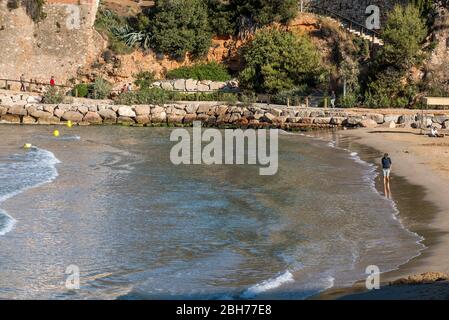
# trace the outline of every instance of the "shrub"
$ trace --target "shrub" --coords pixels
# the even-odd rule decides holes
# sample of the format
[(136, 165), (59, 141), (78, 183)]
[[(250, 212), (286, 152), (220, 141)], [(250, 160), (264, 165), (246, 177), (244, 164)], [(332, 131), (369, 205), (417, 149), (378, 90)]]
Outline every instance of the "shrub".
[(141, 89), (149, 88), (155, 80), (155, 77), (153, 72), (149, 71), (143, 71), (133, 76), (137, 79), (134, 82), (134, 84), (138, 86)]
[(84, 98), (88, 96), (89, 92), (89, 87), (88, 85), (83, 83), (84, 84), (77, 84), (73, 90), (72, 95), (75, 96), (82, 98)]
[(287, 105), (288, 102), (292, 105), (299, 105), (303, 100), (304, 102), (304, 97), (308, 95), (308, 93), (307, 86), (303, 85), (303, 86), (289, 90), (283, 91), (278, 93), (273, 96), (272, 97), (271, 102), (275, 104)]
[(166, 77), (170, 79), (189, 79), (189, 78), (197, 80), (225, 81), (232, 79), (228, 71), (224, 65), (213, 62), (209, 63), (197, 64), (192, 66), (182, 67), (172, 70), (167, 73)]
[(389, 14), (386, 25), (382, 33), (382, 37), (385, 43), (376, 58), (373, 66), (371, 70), (370, 80), (368, 84), (364, 102), (367, 106), (374, 107), (406, 107), (413, 103), (414, 98), (413, 96), (416, 92), (411, 80), (407, 78), (407, 74), (411, 67), (419, 65), (423, 60), (423, 54), (421, 48), (427, 34), (427, 29), (418, 9), (411, 5), (404, 7), (396, 6), (393, 11)]
[(207, 9), (203, 0), (157, 0), (154, 9), (150, 13), (151, 25), (149, 29), (151, 45), (156, 50), (167, 54), (174, 58), (183, 58), (188, 53), (195, 57), (200, 57), (207, 53), (211, 43), (212, 35), (209, 24)]
[(161, 104), (165, 103), (169, 101), (171, 97), (171, 92), (158, 88), (147, 88), (136, 91), (121, 93), (116, 100), (117, 104), (129, 105), (140, 104)]
[(340, 96), (337, 102), (337, 105), (342, 108), (351, 108), (355, 107), (359, 104), (359, 100), (357, 95), (353, 93), (349, 93), (345, 96)]
[(243, 52), (243, 57), (246, 65), (240, 74), (240, 84), (242, 87), (253, 91), (267, 93), (276, 93), (288, 90), (304, 85), (315, 85), (324, 73), (321, 67), (321, 60), (318, 51), (307, 36), (297, 36), (290, 32), (268, 29), (258, 31), (253, 41), (244, 47)]
[(106, 99), (109, 95), (110, 94), (112, 89), (112, 85), (108, 82), (105, 80), (101, 78), (97, 78), (93, 84), (92, 85), (92, 94), (91, 98), (98, 99)]
[(48, 104), (56, 104), (63, 103), (65, 99), (65, 95), (63, 91), (57, 87), (55, 86), (50, 86), (48, 90), (45, 93), (43, 97), (43, 103)]
[(116, 13), (108, 9), (100, 8), (97, 14), (95, 22), (95, 28), (101, 33), (108, 37), (109, 42), (108, 46), (111, 51), (117, 54), (128, 54), (134, 50), (126, 44), (121, 38), (117, 36), (115, 31), (128, 26), (127, 20), (123, 17), (119, 17)]

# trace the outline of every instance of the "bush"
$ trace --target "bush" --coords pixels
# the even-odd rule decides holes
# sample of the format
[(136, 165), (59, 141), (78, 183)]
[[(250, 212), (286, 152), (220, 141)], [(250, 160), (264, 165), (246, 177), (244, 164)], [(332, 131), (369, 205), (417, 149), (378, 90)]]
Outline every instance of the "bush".
[(170, 79), (191, 79), (200, 80), (223, 81), (227, 81), (231, 79), (231, 76), (225, 67), (221, 64), (214, 62), (198, 64), (192, 66), (182, 67), (172, 70), (167, 73), (166, 77)]
[[(132, 92), (127, 92), (119, 95), (115, 102), (117, 104), (129, 105), (142, 104), (163, 104), (172, 101), (223, 101), (229, 104), (234, 104), (238, 102), (239, 98), (239, 94), (216, 91), (217, 92), (203, 93), (188, 93), (168, 91), (160, 88), (150, 88)], [(255, 101), (255, 97), (250, 95), (241, 95), (241, 100), (245, 103), (250, 103)]]
[(127, 54), (132, 52), (133, 48), (129, 47), (126, 43), (117, 36), (114, 31), (128, 26), (128, 23), (126, 19), (117, 15), (117, 14), (112, 11), (108, 9), (100, 8), (97, 14), (95, 22), (95, 28), (101, 33), (108, 37), (109, 42), (108, 46), (111, 51), (117, 54)]
[(308, 95), (307, 86), (302, 86), (302, 87), (291, 89), (293, 90), (288, 90), (280, 92), (272, 96), (271, 102), (275, 104), (287, 105), (288, 102), (292, 105), (297, 105), (302, 104), (300, 103), (304, 101), (304, 97)]
[(254, 40), (243, 48), (243, 56), (245, 64), (244, 68), (240, 74), (240, 83), (241, 87), (257, 92), (268, 93), (277, 93), (306, 85), (315, 86), (324, 73), (321, 67), (321, 60), (318, 51), (307, 36), (297, 36), (290, 32), (268, 29), (257, 32)]
[(388, 16), (387, 22), (381, 36), (386, 44), (380, 50), (371, 69), (371, 73), (365, 94), (365, 105), (372, 107), (405, 107), (414, 103), (414, 96), (416, 89), (411, 80), (407, 78), (407, 74), (412, 66), (419, 66), (422, 62), (424, 57), (421, 48), (427, 34), (427, 29), (418, 9), (411, 5), (405, 7), (397, 6)]
[(82, 83), (84, 84), (77, 84), (73, 90), (72, 95), (76, 97), (84, 98), (88, 96), (89, 92), (89, 85)]
[(117, 104), (129, 105), (140, 104), (163, 104), (169, 101), (171, 97), (172, 93), (168, 91), (158, 88), (146, 88), (138, 91), (129, 92), (121, 93), (116, 100)]
[(96, 99), (106, 99), (109, 95), (110, 94), (112, 89), (112, 85), (108, 82), (105, 80), (101, 78), (97, 78), (93, 84), (92, 85), (92, 94), (91, 98)]
[(144, 71), (134, 75), (136, 79), (134, 83), (136, 85), (141, 89), (149, 88), (155, 80), (155, 77), (153, 72), (149, 71)]
[(190, 53), (195, 57), (201, 57), (207, 53), (211, 44), (212, 34), (209, 27), (207, 8), (203, 0), (157, 0), (154, 8), (150, 13), (150, 17), (151, 25), (149, 29), (151, 46), (156, 50), (167, 54), (174, 58), (180, 59), (185, 57), (186, 53)]
[(341, 107), (342, 108), (352, 108), (358, 106), (359, 102), (358, 96), (357, 95), (353, 93), (350, 93), (345, 96), (340, 96), (337, 102), (337, 106)]
[(63, 91), (57, 87), (55, 86), (50, 86), (48, 90), (45, 93), (43, 97), (43, 103), (48, 104), (56, 104), (63, 103), (65, 99), (65, 95)]

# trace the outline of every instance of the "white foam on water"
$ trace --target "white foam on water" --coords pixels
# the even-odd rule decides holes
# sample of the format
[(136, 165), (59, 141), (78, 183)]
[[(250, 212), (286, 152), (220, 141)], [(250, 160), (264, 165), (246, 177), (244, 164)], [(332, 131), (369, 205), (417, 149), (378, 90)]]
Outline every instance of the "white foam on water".
[(294, 282), (294, 278), (291, 272), (287, 270), (287, 271), (283, 273), (278, 276), (264, 281), (251, 287), (242, 293), (241, 297), (245, 299), (253, 298), (260, 294), (277, 288), (281, 286), (286, 283)]
[[(23, 186), (17, 186), (17, 189), (13, 190), (2, 195), (0, 195), (0, 202), (3, 202), (27, 190), (38, 187), (51, 182), (58, 176), (58, 173), (55, 165), (61, 162), (57, 159), (53, 153), (47, 150), (34, 147), (23, 154), (16, 154), (12, 156), (16, 162), (10, 162), (3, 167), (6, 172), (2, 173), (6, 176), (6, 179), (12, 179), (19, 180), (23, 179), (13, 170), (23, 169), (24, 174), (28, 175), (32, 175), (35, 168), (39, 173), (44, 168), (49, 169), (49, 175), (40, 177), (40, 181), (36, 181), (30, 184), (25, 183)], [(0, 211), (0, 215), (4, 216), (6, 221), (0, 230), (0, 235), (4, 235), (12, 230), (18, 221), (4, 211)]]
[(17, 221), (5, 212), (1, 210), (0, 214), (4, 216), (6, 219), (6, 221), (3, 226), (0, 230), (0, 236), (2, 236), (11, 231), (14, 227)]

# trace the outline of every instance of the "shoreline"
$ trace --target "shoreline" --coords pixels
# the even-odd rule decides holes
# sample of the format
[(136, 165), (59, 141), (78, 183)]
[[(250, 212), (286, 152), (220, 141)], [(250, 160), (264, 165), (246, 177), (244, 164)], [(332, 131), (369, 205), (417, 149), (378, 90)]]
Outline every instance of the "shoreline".
[[(411, 284), (388, 286), (389, 282), (419, 274), (432, 272), (449, 273), (449, 256), (447, 249), (449, 242), (449, 200), (446, 196), (449, 192), (449, 138), (435, 140), (424, 135), (419, 135), (419, 130), (407, 129), (396, 129), (376, 128), (339, 131), (338, 136), (343, 137), (349, 137), (354, 139), (353, 144), (374, 149), (380, 154), (385, 152), (389, 153), (393, 160), (393, 174), (391, 184), (394, 191), (394, 185), (403, 182), (423, 189), (421, 199), (412, 199), (419, 202), (427, 202), (426, 207), (432, 212), (431, 216), (410, 210), (404, 211), (399, 208), (399, 219), (406, 229), (424, 238), (422, 242), (426, 247), (418, 256), (399, 266), (397, 270), (381, 273), (381, 290), (367, 291), (365, 287), (365, 281), (358, 281), (353, 286), (345, 288), (332, 288), (310, 298), (319, 300), (342, 299), (438, 299), (445, 295), (449, 296), (449, 289), (441, 290), (441, 282), (434, 282), (424, 278), (420, 284), (416, 285)], [(399, 206), (410, 199), (405, 198), (394, 202)]]

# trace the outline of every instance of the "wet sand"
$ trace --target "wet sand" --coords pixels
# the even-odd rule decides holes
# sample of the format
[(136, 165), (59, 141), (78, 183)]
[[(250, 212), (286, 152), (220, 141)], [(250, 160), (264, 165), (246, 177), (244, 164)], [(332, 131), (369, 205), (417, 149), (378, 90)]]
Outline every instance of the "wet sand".
[[(350, 288), (332, 288), (314, 299), (444, 299), (449, 297), (449, 282), (444, 281), (427, 284), (388, 286), (389, 282), (412, 275), (430, 272), (436, 272), (449, 273), (449, 267), (449, 137), (441, 138), (430, 138), (424, 135), (420, 135), (420, 131), (411, 129), (392, 129), (376, 128), (341, 131), (341, 137), (354, 137), (354, 143), (376, 149), (379, 156), (385, 152), (390, 154), (393, 162), (391, 187), (393, 197), (396, 201), (400, 214), (399, 218), (406, 228), (424, 237), (423, 244), (427, 247), (420, 255), (394, 271), (381, 274), (381, 289), (368, 292), (365, 288), (365, 281), (360, 281)], [(415, 188), (414, 192), (403, 192), (405, 183), (409, 185), (408, 189)], [(377, 189), (382, 190), (382, 185), (377, 183)]]

